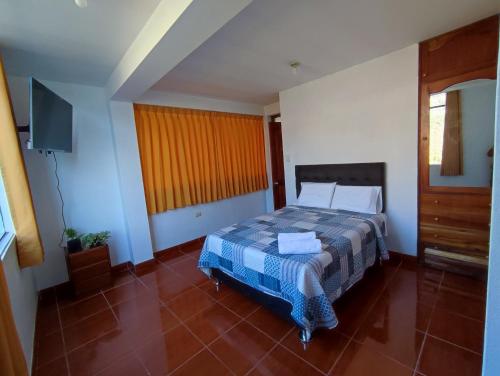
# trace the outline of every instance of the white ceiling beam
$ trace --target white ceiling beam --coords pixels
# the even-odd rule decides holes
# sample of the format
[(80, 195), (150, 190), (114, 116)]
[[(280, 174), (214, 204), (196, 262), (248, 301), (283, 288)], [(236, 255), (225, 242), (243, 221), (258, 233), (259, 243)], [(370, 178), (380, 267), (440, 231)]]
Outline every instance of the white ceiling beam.
[(162, 0), (114, 70), (106, 85), (109, 97), (114, 100), (133, 101), (138, 98), (225, 24), (250, 4), (253, 0)]

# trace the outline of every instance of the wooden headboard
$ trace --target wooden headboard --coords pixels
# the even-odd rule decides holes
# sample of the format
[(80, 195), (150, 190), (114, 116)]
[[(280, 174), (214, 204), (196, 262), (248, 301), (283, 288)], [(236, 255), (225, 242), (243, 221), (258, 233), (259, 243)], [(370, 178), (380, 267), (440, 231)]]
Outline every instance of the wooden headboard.
[(296, 165), (295, 169), (297, 197), (300, 194), (302, 182), (335, 182), (340, 185), (365, 186), (381, 186), (383, 198), (383, 211), (385, 211), (385, 206), (386, 202), (385, 197), (385, 162), (378, 162), (374, 163), (363, 163), (341, 164), (305, 165)]

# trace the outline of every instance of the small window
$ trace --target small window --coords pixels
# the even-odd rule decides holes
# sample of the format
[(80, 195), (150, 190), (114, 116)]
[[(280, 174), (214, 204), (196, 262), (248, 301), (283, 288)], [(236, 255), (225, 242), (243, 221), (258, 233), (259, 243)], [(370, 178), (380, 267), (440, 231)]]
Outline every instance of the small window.
[(6, 219), (6, 215), (8, 215), (8, 212), (6, 207), (6, 203), (4, 198), (5, 196), (4, 188), (1, 176), (0, 177), (0, 239), (5, 235), (6, 231), (6, 227), (5, 223)]
[(438, 93), (430, 96), (429, 131), (429, 165), (440, 165), (442, 160), (443, 141), (444, 125), (446, 109), (446, 93)]
[(5, 228), (3, 218), (2, 211), (0, 207), (0, 239), (2, 238), (6, 231), (5, 232)]

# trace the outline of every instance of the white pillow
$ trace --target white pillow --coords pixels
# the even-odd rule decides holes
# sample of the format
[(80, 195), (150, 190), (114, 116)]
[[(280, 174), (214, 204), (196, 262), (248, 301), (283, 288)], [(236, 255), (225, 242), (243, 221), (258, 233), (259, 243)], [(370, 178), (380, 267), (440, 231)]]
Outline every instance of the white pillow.
[(337, 185), (335, 191), (332, 201), (331, 208), (370, 214), (378, 214), (382, 212), (382, 201), (381, 186), (347, 186)]
[(335, 188), (336, 183), (324, 183), (302, 182), (301, 185), (301, 192), (299, 196), (297, 201), (297, 205), (304, 206), (322, 208), (330, 208), (331, 203)]

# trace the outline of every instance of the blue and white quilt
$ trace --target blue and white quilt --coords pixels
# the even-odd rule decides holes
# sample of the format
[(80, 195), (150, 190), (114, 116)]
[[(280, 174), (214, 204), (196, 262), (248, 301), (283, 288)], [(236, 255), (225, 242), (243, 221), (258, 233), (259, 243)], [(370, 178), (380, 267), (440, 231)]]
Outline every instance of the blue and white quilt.
[[(377, 255), (377, 246), (383, 260), (389, 258), (383, 237), (386, 233), (386, 218), (384, 214), (371, 215), (337, 210), (295, 206), (289, 206), (269, 214), (262, 215), (222, 229), (208, 236), (201, 252), (198, 267), (211, 277), (211, 268), (216, 268), (245, 284), (271, 295), (284, 299), (293, 305), (291, 316), (299, 326), (311, 332), (320, 327), (333, 328), (339, 323), (331, 304), (364, 276), (364, 271), (375, 263)], [(317, 237), (321, 240), (323, 252), (319, 254), (297, 255), (282, 255), (278, 253), (278, 233), (306, 232), (315, 230)]]

